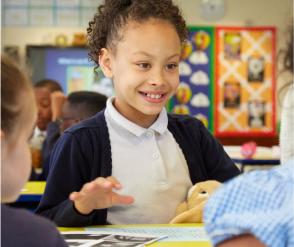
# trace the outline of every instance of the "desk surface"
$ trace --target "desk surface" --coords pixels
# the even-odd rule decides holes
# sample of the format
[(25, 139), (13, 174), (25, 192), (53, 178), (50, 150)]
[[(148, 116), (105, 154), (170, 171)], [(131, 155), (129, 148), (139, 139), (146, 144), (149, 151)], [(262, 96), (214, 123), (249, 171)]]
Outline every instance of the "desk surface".
[(210, 247), (212, 246), (208, 239), (206, 235), (202, 224), (146, 224), (148, 225), (142, 224), (144, 225), (118, 225), (96, 226), (84, 228), (59, 228), (60, 232), (71, 231), (93, 231), (93, 233), (106, 232), (116, 233), (139, 234), (145, 234), (150, 235), (155, 234), (168, 236), (157, 242), (148, 245), (148, 247), (193, 247)]
[(35, 202), (40, 201), (45, 189), (46, 183), (45, 181), (35, 181), (33, 182), (27, 182), (25, 186), (22, 190), (20, 194), (20, 196), (17, 201), (20, 202)]

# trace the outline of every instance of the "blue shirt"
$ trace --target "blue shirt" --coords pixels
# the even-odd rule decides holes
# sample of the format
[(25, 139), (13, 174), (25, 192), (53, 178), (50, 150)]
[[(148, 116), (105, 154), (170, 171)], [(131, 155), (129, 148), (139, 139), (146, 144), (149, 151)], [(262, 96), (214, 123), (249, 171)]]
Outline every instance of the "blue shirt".
[(238, 235), (245, 234), (252, 234), (263, 243), (267, 246), (272, 247), (294, 246), (294, 159), (287, 164), (267, 171), (254, 171), (236, 178), (230, 181), (220, 188), (209, 200), (205, 208), (204, 217), (206, 230), (214, 245)]

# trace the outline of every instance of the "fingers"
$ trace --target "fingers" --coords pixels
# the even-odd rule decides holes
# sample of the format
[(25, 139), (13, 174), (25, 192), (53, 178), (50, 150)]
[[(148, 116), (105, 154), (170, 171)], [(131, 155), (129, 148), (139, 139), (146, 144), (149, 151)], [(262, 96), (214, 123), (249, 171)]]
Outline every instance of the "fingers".
[(134, 198), (131, 196), (125, 195), (121, 195), (114, 192), (112, 192), (112, 206), (115, 205), (121, 204), (126, 205), (128, 205), (134, 203)]
[(106, 178), (106, 180), (111, 181), (115, 188), (116, 189), (121, 189), (122, 187), (122, 186), (118, 180), (114, 177), (112, 176), (110, 176)]

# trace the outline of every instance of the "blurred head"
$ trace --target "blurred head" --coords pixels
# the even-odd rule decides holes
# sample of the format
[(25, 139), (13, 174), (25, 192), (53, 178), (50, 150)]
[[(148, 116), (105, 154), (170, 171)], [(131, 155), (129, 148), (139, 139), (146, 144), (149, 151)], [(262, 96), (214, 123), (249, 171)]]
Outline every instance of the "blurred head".
[(35, 100), (31, 83), (27, 77), (17, 66), (13, 61), (6, 57), (2, 56), (1, 59), (1, 198), (2, 202), (12, 202), (16, 199), (20, 191), (29, 177), (31, 169), (31, 155), (28, 143), (36, 120), (36, 107)]
[(48, 124), (51, 120), (52, 116), (51, 105), (51, 93), (57, 91), (61, 91), (62, 93), (62, 89), (59, 83), (53, 80), (47, 79), (39, 81), (38, 82), (34, 84), (34, 89), (37, 105), (38, 112), (36, 126), (41, 130), (46, 130)]
[(66, 129), (75, 124), (94, 115), (98, 112), (105, 108), (107, 99), (107, 97), (101, 94), (95, 92), (85, 91), (77, 91), (69, 94), (65, 103), (62, 110), (62, 122), (60, 127), (62, 132)]

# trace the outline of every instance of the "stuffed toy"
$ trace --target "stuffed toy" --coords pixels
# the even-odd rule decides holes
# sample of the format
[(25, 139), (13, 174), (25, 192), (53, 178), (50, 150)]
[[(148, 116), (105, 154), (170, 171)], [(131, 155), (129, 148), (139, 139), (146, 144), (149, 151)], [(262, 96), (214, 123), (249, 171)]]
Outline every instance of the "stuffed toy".
[(183, 202), (177, 207), (176, 212), (176, 216), (170, 222), (171, 224), (182, 223), (202, 223), (203, 221), (202, 220), (203, 210), (206, 202), (211, 195), (211, 194), (222, 184), (214, 180), (208, 180), (206, 181), (197, 183), (193, 186), (192, 186), (188, 192), (187, 200)]

